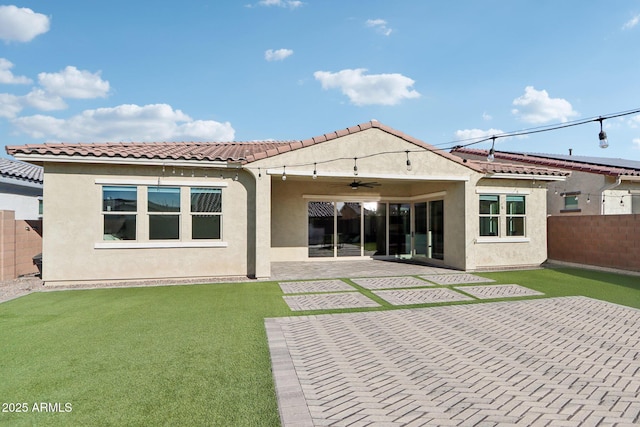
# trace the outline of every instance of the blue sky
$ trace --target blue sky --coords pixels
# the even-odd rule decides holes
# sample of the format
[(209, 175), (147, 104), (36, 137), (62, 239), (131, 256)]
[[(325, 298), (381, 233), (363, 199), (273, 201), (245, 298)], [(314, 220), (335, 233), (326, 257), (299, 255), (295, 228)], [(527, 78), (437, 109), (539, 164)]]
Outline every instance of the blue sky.
[[(574, 0), (498, 0), (472, 1), (377, 0), (359, 1), (332, 0), (162, 1), (149, 2), (113, 0), (108, 2), (38, 0), (0, 4), (0, 142), (1, 146), (54, 142), (147, 141), (235, 141), (305, 139), (374, 119), (443, 149), (472, 138), (587, 119), (640, 108), (640, 0), (589, 2)], [(598, 122), (523, 137), (498, 139), (495, 149), (566, 154), (571, 147), (575, 154), (640, 160), (640, 113), (603, 121), (611, 145), (605, 150), (598, 148)], [(488, 148), (486, 141), (476, 147)]]

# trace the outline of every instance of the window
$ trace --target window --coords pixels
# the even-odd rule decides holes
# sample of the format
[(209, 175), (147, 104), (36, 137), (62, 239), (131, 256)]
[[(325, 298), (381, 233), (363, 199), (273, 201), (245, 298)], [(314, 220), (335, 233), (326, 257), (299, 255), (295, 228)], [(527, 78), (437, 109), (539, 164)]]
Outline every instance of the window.
[(509, 237), (526, 237), (526, 195), (515, 195), (481, 194), (479, 197), (479, 214), (480, 220), (479, 235), (482, 237), (494, 237), (498, 238)]
[(191, 188), (190, 198), (192, 230), (192, 239), (221, 239), (221, 206), (222, 204), (221, 189), (213, 188)]
[(525, 196), (517, 195), (506, 195), (507, 232), (507, 236), (525, 236)]
[(148, 187), (148, 204), (147, 208), (149, 216), (149, 240), (157, 240), (180, 239), (180, 187)]
[(102, 242), (96, 243), (96, 248), (135, 247), (153, 248), (164, 247), (227, 247), (226, 243), (222, 241), (222, 187), (227, 187), (223, 181), (214, 187), (202, 182), (202, 187), (189, 187), (176, 180), (167, 185), (158, 185), (154, 182), (118, 185), (114, 185), (110, 182), (104, 182), (100, 179), (96, 183), (101, 184), (102, 200), (103, 233)]
[(103, 224), (103, 240), (136, 240), (137, 187), (119, 186), (103, 186), (102, 202)]
[(564, 210), (574, 211), (579, 209), (578, 202), (578, 195), (576, 194), (564, 194)]
[(499, 225), (500, 201), (498, 195), (480, 195), (480, 236), (499, 236)]

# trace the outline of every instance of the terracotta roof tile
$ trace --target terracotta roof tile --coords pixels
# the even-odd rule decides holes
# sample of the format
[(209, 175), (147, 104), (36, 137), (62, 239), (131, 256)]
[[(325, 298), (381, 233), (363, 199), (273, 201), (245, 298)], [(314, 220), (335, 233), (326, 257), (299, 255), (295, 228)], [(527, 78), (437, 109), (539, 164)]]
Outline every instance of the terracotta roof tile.
[[(594, 173), (603, 175), (614, 176), (640, 176), (640, 168), (622, 167), (592, 163), (576, 160), (548, 158), (541, 155), (497, 151), (496, 151), (495, 150), (496, 165), (500, 161), (526, 163), (551, 168)], [(488, 150), (465, 148), (452, 149), (452, 153), (463, 156), (466, 155), (486, 157), (488, 153)]]
[(474, 164), (481, 168), (484, 173), (491, 174), (497, 174), (501, 173), (510, 174), (532, 175), (545, 176), (556, 176), (561, 177), (570, 175), (570, 172), (558, 169), (535, 166), (519, 165), (508, 163), (493, 162), (473, 160), (469, 160), (468, 163)]
[(6, 152), (12, 155), (20, 154), (33, 156), (35, 162), (38, 156), (60, 156), (98, 158), (126, 158), (162, 160), (166, 159), (179, 160), (225, 161), (248, 163), (274, 156), (282, 153), (317, 144), (366, 130), (375, 128), (400, 138), (423, 149), (430, 151), (449, 160), (482, 173), (478, 165), (463, 162), (461, 157), (436, 148), (417, 139), (375, 121), (372, 121), (303, 140), (287, 141), (231, 142), (161, 142), (139, 143), (52, 143), (18, 146), (6, 146)]

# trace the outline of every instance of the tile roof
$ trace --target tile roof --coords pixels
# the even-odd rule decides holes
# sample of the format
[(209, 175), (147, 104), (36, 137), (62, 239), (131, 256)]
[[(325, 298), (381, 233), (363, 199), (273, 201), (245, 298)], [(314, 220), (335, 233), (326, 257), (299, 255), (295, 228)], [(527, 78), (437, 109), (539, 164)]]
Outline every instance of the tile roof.
[(371, 121), (362, 124), (303, 140), (285, 141), (231, 142), (178, 142), (82, 143), (51, 143), (6, 147), (7, 153), (13, 155), (31, 155), (36, 162), (38, 156), (60, 156), (92, 158), (147, 159), (164, 160), (182, 160), (227, 161), (249, 163), (284, 153), (374, 128), (379, 129), (424, 149), (429, 150), (452, 161), (474, 169), (474, 165), (463, 163), (462, 159), (443, 150), (438, 149), (415, 138), (375, 121)]
[[(527, 163), (533, 165), (551, 168), (585, 172), (611, 176), (640, 176), (640, 162), (614, 162), (618, 159), (609, 159), (605, 161), (601, 158), (587, 158), (579, 156), (562, 156), (495, 151), (495, 159), (501, 161)], [(489, 150), (466, 148), (458, 148), (452, 150), (452, 154), (464, 156), (468, 155), (486, 157)], [(600, 163), (593, 163), (598, 159), (600, 159)], [(632, 163), (639, 163), (636, 167)], [(494, 162), (497, 166), (500, 162)]]
[(536, 166), (520, 165), (509, 163), (492, 162), (473, 160), (468, 160), (468, 163), (470, 163), (481, 169), (484, 173), (491, 174), (506, 174), (525, 175), (548, 176), (561, 177), (570, 175), (570, 172), (556, 168), (552, 168)]
[(22, 162), (9, 159), (0, 158), (0, 175), (4, 178), (11, 178), (38, 184), (43, 184), (43, 169), (42, 167)]

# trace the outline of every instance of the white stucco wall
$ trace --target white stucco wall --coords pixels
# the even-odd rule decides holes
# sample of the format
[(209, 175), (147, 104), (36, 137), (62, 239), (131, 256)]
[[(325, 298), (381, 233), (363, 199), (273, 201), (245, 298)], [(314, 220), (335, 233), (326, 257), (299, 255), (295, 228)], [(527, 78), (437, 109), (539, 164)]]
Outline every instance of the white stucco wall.
[[(189, 171), (183, 176), (165, 176), (173, 183), (185, 188), (203, 183), (209, 185), (213, 181), (227, 184), (222, 189), (222, 247), (208, 247), (200, 241), (191, 241), (190, 236), (183, 232), (179, 242), (171, 241), (165, 248), (139, 247), (150, 242), (144, 240), (146, 219), (145, 208), (138, 206), (138, 241), (117, 241), (114, 247), (108, 247), (112, 242), (103, 242), (102, 207), (102, 185), (96, 182), (137, 183), (141, 180), (164, 181), (161, 167), (147, 167), (62, 164), (45, 164), (44, 208), (43, 227), (45, 231), (43, 241), (43, 279), (47, 285), (97, 281), (163, 279), (232, 276), (246, 276), (251, 258), (248, 246), (248, 194), (252, 192), (253, 180), (247, 173), (241, 173), (239, 181), (234, 181), (231, 174), (222, 179), (208, 171), (209, 178), (205, 178), (201, 170), (192, 178)], [(182, 243), (192, 244), (196, 247), (180, 247)], [(181, 216), (190, 216), (188, 212), (182, 211)]]
[[(416, 202), (429, 199), (433, 194), (443, 193), (444, 208), (445, 245), (443, 265), (464, 270), (509, 266), (527, 266), (540, 264), (546, 260), (546, 188), (528, 189), (528, 237), (516, 243), (513, 239), (481, 244), (477, 242), (479, 222), (478, 211), (478, 196), (474, 185), (484, 176), (469, 168), (431, 152), (420, 152), (418, 147), (378, 129), (364, 131), (250, 164), (252, 168), (260, 167), (263, 174), (268, 170), (272, 170), (271, 247), (271, 261), (303, 261), (316, 258), (308, 258), (308, 231), (307, 202), (315, 199), (351, 201), (366, 200), (397, 202), (403, 201)], [(515, 188), (531, 188), (531, 182), (526, 180), (495, 180), (489, 180), (491, 186), (499, 187), (503, 193), (512, 193)], [(381, 186), (368, 189), (351, 190), (348, 185), (353, 179), (380, 182)], [(406, 154), (403, 150), (410, 150), (411, 172), (406, 169)], [(358, 157), (358, 176), (353, 175), (354, 157)], [(317, 167), (318, 179), (312, 180), (313, 163)], [(281, 180), (284, 165), (286, 169), (287, 181)], [(387, 153), (369, 157), (372, 153)], [(328, 159), (343, 159), (325, 163)]]

